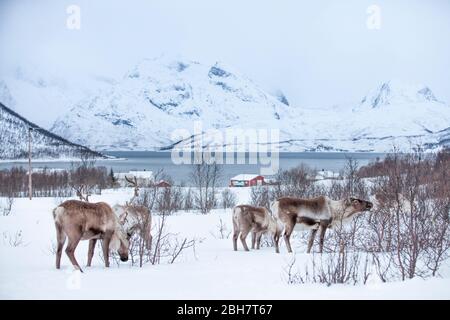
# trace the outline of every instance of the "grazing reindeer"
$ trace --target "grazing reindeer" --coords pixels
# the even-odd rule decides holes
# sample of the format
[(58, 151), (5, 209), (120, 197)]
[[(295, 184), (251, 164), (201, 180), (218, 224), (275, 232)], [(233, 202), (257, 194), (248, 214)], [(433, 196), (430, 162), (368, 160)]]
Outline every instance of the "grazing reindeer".
[(288, 197), (280, 198), (272, 203), (271, 209), (273, 214), (279, 218), (284, 225), (284, 237), (288, 252), (292, 252), (290, 241), (290, 237), (294, 229), (298, 226), (302, 229), (311, 229), (311, 234), (309, 239), (307, 252), (310, 253), (319, 226), (321, 230), (320, 237), (320, 253), (323, 249), (324, 239), (327, 228), (331, 228), (340, 223), (346, 223), (350, 221), (358, 214), (369, 210), (374, 206), (371, 202), (354, 198), (343, 199), (336, 201), (324, 196), (311, 199), (303, 199)]
[(55, 223), (57, 238), (56, 268), (60, 269), (61, 256), (66, 237), (69, 239), (66, 252), (71, 262), (76, 269), (82, 270), (75, 257), (75, 250), (80, 240), (89, 240), (88, 262), (86, 266), (91, 266), (91, 263), (97, 239), (103, 239), (103, 252), (106, 267), (109, 267), (109, 249), (118, 250), (121, 261), (127, 261), (129, 244), (123, 231), (119, 221), (109, 205), (103, 202), (97, 203), (91, 203), (75, 200), (67, 200), (53, 210), (53, 215)]
[(150, 250), (152, 242), (151, 226), (152, 219), (150, 210), (146, 207), (135, 203), (137, 198), (139, 197), (139, 188), (136, 177), (132, 180), (127, 177), (124, 177), (129, 184), (129, 186), (134, 187), (134, 194), (130, 201), (123, 205), (115, 205), (113, 209), (115, 213), (119, 218), (127, 235), (127, 239), (130, 240), (134, 233), (139, 232), (141, 237), (144, 241), (146, 248)]
[(266, 208), (246, 205), (238, 205), (233, 210), (233, 246), (235, 251), (237, 251), (237, 240), (239, 235), (245, 251), (249, 251), (246, 240), (248, 233), (252, 232), (252, 249), (255, 249), (255, 240), (256, 242), (256, 248), (259, 250), (262, 234), (268, 231), (273, 235), (276, 246), (276, 252), (279, 252), (278, 241), (282, 231), (282, 227)]

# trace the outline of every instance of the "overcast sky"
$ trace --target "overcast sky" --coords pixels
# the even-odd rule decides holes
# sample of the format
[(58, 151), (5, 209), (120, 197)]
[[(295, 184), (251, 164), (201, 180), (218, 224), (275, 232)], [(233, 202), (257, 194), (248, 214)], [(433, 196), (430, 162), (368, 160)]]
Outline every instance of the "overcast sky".
[[(367, 91), (381, 82), (393, 78), (429, 85), (439, 99), (450, 103), (450, 0), (419, 1), (403, 0), (376, 1), (356, 0), (341, 1), (329, 0), (310, 1), (288, 0), (149, 0), (136, 1), (86, 0), (56, 0), (42, 1), (0, 0), (0, 71), (5, 72), (12, 67), (36, 65), (64, 77), (90, 77), (94, 75), (120, 77), (142, 58), (158, 56), (163, 53), (177, 55), (207, 63), (219, 60), (234, 66), (268, 91), (282, 89), (292, 104), (300, 106), (320, 106), (358, 102)], [(81, 30), (69, 30), (66, 26), (66, 7), (73, 3), (81, 8)], [(377, 4), (381, 10), (381, 28), (377, 30), (367, 28), (367, 7)]]

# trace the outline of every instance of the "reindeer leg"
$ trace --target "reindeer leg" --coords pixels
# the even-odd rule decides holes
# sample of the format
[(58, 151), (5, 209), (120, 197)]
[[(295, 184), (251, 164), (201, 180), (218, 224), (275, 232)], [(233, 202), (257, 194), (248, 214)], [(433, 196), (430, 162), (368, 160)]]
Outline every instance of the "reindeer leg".
[(312, 245), (313, 247), (315, 237), (318, 230), (319, 229), (313, 229), (312, 231), (311, 229), (310, 237), (308, 243), (307, 253), (310, 253), (311, 251)]
[(241, 232), (240, 238), (245, 251), (249, 251), (249, 249), (246, 243), (246, 238), (247, 236), (250, 231), (251, 230), (245, 230)]
[(291, 253), (292, 253), (292, 250), (290, 242), (290, 237), (292, 233), (294, 227), (294, 223), (296, 222), (291, 222), (287, 224), (286, 223), (285, 229), (284, 238), (287, 248), (288, 252)]
[(233, 235), (233, 247), (234, 251), (237, 251), (237, 240), (239, 236), (239, 232), (238, 230), (234, 230)]
[(275, 234), (273, 238), (275, 246), (276, 253), (279, 253), (279, 235), (277, 234)]
[(56, 262), (56, 268), (59, 269), (60, 269), (60, 265), (62, 252), (63, 247), (66, 240), (66, 236), (63, 231), (61, 226), (59, 224), (55, 223), (56, 230), (57, 234), (57, 243)]
[(255, 248), (256, 236), (257, 238), (256, 233), (257, 232), (253, 231), (251, 232), (252, 236), (252, 240), (251, 238), (252, 244), (252, 249), (254, 250)]
[(105, 267), (109, 268), (110, 265), (109, 260), (109, 247), (112, 235), (112, 232), (108, 232), (110, 231), (106, 232), (105, 232), (103, 240), (103, 252), (105, 264)]
[(259, 232), (257, 236), (257, 250), (261, 249), (260, 248), (261, 238), (263, 234), (263, 232)]
[(81, 239), (81, 233), (77, 235), (68, 235), (69, 239), (68, 244), (65, 251), (71, 262), (74, 267), (82, 272), (83, 272), (77, 261), (75, 257), (75, 250), (78, 244)]
[(321, 253), (323, 252), (324, 240), (326, 231), (329, 225), (329, 224), (328, 220), (321, 220), (320, 223), (320, 230), (321, 228), (320, 237), (320, 247), (319, 252)]
[(91, 264), (94, 252), (97, 239), (91, 239), (89, 242), (88, 258), (87, 265), (89, 268), (91, 265)]

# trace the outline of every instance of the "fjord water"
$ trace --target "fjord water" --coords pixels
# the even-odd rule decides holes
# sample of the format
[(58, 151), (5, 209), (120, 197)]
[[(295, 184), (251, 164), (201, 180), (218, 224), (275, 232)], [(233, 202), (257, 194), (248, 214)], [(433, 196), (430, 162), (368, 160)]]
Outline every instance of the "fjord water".
[[(117, 172), (127, 172), (131, 170), (148, 171), (155, 171), (162, 168), (166, 174), (170, 175), (175, 182), (179, 183), (184, 182), (188, 182), (192, 166), (187, 164), (177, 165), (173, 163), (170, 152), (142, 151), (114, 151), (104, 153), (119, 158), (112, 160), (100, 160), (96, 161), (96, 166), (104, 166)], [(288, 169), (303, 164), (318, 170), (329, 170), (335, 172), (341, 171), (350, 157), (356, 160), (359, 166), (363, 166), (373, 161), (384, 158), (385, 154), (381, 153), (345, 153), (323, 152), (281, 152), (279, 155), (279, 165), (280, 169)], [(248, 164), (248, 153), (246, 164), (235, 164), (223, 165), (222, 185), (227, 185), (230, 178), (240, 173), (251, 174), (259, 174), (261, 166), (258, 160), (258, 164)], [(71, 167), (72, 163), (68, 162), (50, 161), (52, 162), (33, 161), (33, 168), (44, 168), (42, 167), (61, 169)], [(0, 170), (16, 166), (22, 166), (27, 169), (28, 164), (25, 162), (5, 162), (0, 164)]]

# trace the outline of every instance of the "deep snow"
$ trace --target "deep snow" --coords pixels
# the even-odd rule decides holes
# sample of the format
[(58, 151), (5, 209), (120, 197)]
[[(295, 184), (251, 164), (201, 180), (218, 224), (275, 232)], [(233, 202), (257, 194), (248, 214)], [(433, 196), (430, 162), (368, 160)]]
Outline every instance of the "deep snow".
[[(62, 270), (56, 270), (54, 266), (55, 258), (50, 249), (55, 241), (55, 233), (51, 212), (58, 200), (51, 198), (36, 198), (31, 201), (23, 198), (15, 200), (11, 216), (0, 216), (0, 255), (0, 298), (5, 299), (191, 299), (450, 299), (450, 278), (419, 279), (385, 284), (375, 282), (366, 286), (336, 285), (329, 287), (322, 285), (286, 285), (283, 269), (291, 258), (282, 243), (281, 254), (276, 255), (273, 249), (265, 247), (258, 251), (244, 252), (239, 242), (239, 252), (233, 252), (231, 238), (223, 239), (218, 238), (218, 225), (221, 218), (231, 231), (231, 210), (217, 210), (207, 215), (182, 212), (168, 218), (170, 231), (188, 237), (194, 237), (200, 241), (194, 250), (188, 249), (180, 260), (173, 264), (147, 265), (143, 268), (132, 267), (127, 263), (122, 263), (119, 267), (113, 263), (111, 268), (105, 269), (98, 255), (98, 247), (91, 268), (84, 267), (84, 274), (74, 273), (67, 257), (63, 252)], [(130, 199), (130, 190), (106, 190), (103, 195), (93, 197), (92, 201), (108, 201), (111, 205)], [(76, 252), (76, 257), (83, 267), (86, 262), (88, 241), (82, 241)], [(294, 239), (297, 262), (307, 258), (303, 245), (299, 244), (298, 239)], [(237, 192), (240, 203), (247, 202), (249, 190), (245, 188), (237, 188), (232, 191)], [(20, 230), (24, 245), (13, 247), (8, 241)]]

